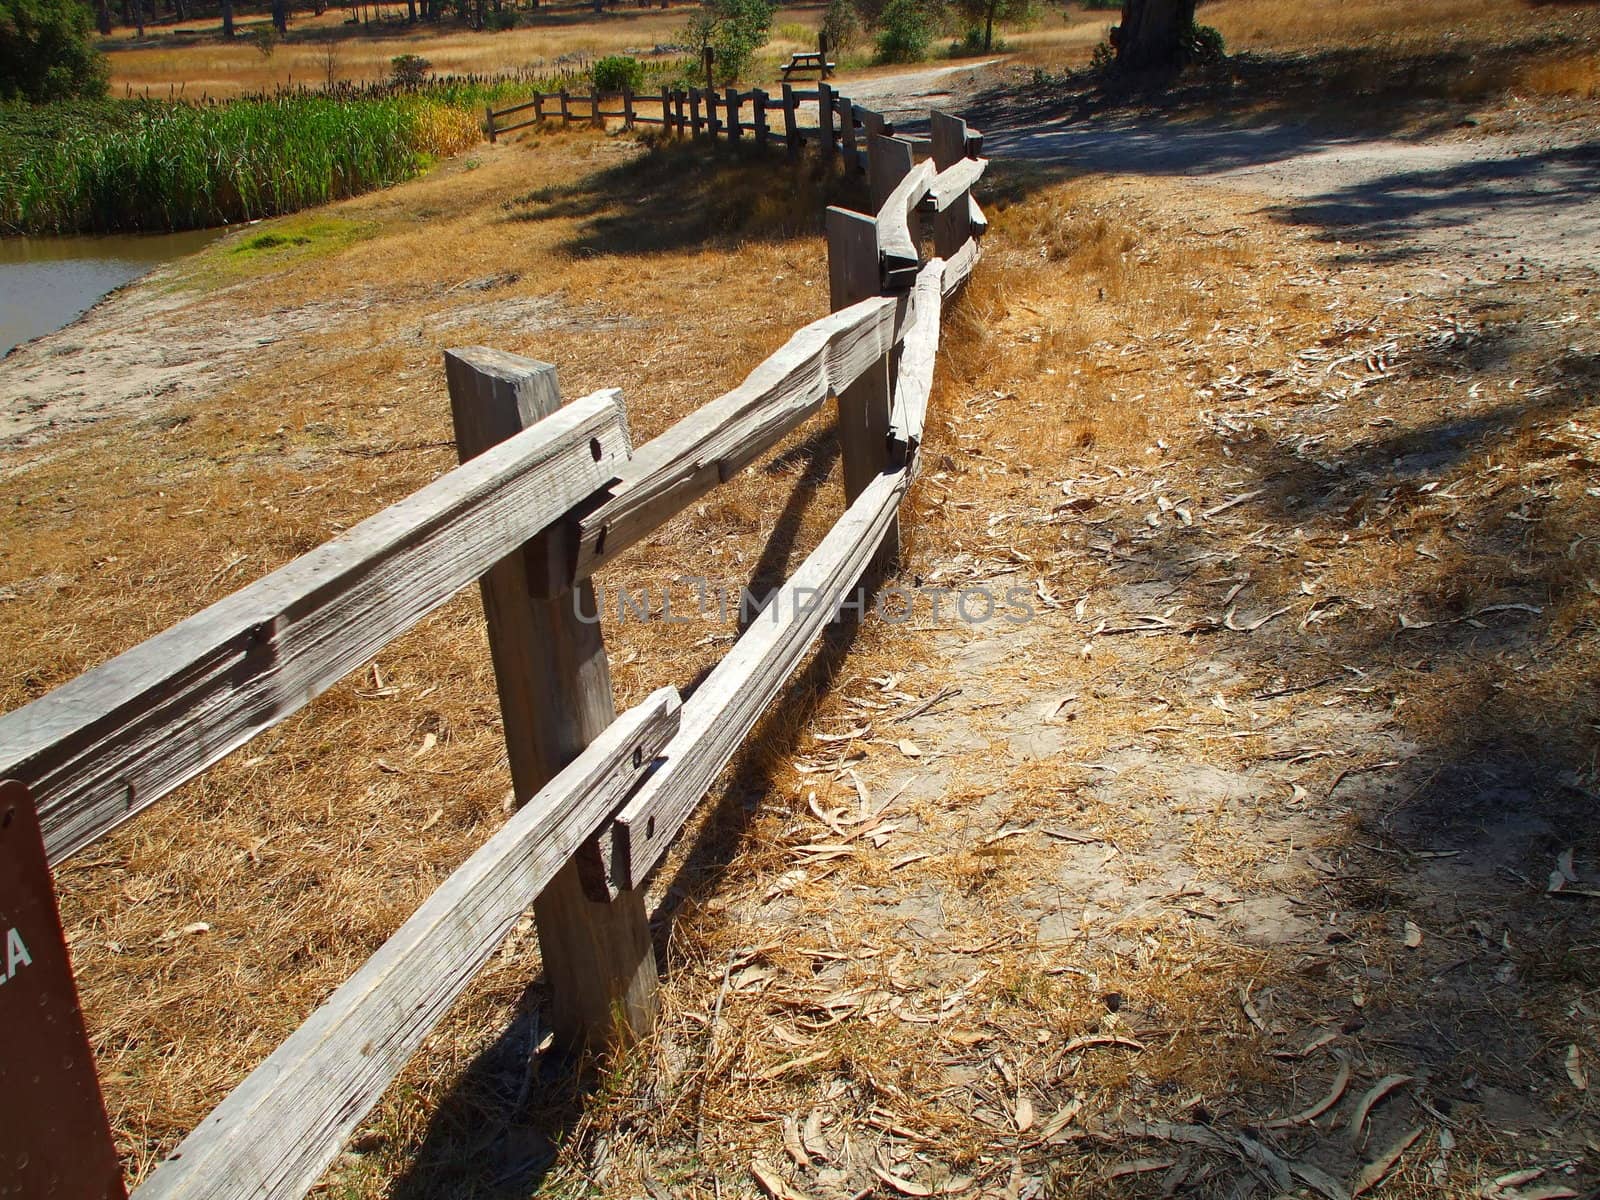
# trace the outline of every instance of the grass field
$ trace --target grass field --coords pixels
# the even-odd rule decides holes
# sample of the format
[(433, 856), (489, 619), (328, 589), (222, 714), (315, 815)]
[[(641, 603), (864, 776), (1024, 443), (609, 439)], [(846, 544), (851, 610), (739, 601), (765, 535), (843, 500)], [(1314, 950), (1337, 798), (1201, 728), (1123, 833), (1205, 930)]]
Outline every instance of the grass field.
[[(145, 92), (164, 96), (180, 88), (185, 96), (225, 97), (296, 83), (320, 87), (328, 80), (363, 82), (387, 78), (392, 57), (413, 52), (429, 60), (437, 74), (495, 74), (519, 69), (552, 70), (612, 53), (650, 54), (657, 47), (681, 42), (692, 8), (680, 5), (669, 9), (622, 9), (597, 15), (587, 8), (523, 14), (524, 24), (505, 32), (472, 32), (447, 24), (442, 32), (389, 20), (360, 30), (345, 25), (341, 10), (331, 9), (321, 17), (299, 16), (270, 58), (263, 57), (246, 36), (227, 44), (212, 26), (185, 26), (142, 44), (119, 34), (103, 43), (110, 56), (112, 95)], [(763, 57), (776, 63), (796, 49), (813, 48), (824, 7), (815, 3), (780, 7)], [(679, 57), (677, 50), (662, 57)]]

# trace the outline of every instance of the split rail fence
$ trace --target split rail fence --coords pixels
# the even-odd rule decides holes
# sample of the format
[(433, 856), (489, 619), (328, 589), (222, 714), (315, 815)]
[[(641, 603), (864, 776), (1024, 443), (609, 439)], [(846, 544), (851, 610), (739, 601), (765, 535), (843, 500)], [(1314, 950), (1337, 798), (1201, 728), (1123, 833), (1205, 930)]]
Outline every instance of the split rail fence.
[[(529, 100), (501, 109), (485, 108), (485, 129), (491, 142), (503, 134), (552, 122), (565, 127), (576, 123), (604, 129), (609, 121), (620, 120), (624, 131), (654, 125), (670, 136), (723, 138), (736, 145), (747, 136), (762, 149), (781, 139), (789, 156), (798, 156), (808, 142), (819, 147), (825, 156), (840, 153), (849, 167), (864, 170), (868, 159), (867, 144), (872, 137), (894, 134), (893, 124), (878, 113), (853, 102), (836, 87), (821, 81), (813, 88), (798, 88), (785, 82), (776, 96), (762, 89), (662, 88), (655, 92), (534, 92)], [(926, 142), (912, 142), (926, 150)]]
[[(917, 162), (912, 142), (873, 132), (855, 150), (870, 175), (873, 215), (832, 208), (826, 213), (831, 313), (799, 330), (740, 384), (636, 448), (619, 391), (605, 390), (562, 404), (553, 366), (483, 347), (446, 351), (445, 366), (461, 466), (332, 541), (0, 720), (0, 778), (26, 782), (37, 803), (51, 864), (58, 864), (300, 708), (476, 579), (481, 587), (518, 809), (359, 969), (222, 1102), (138, 1188), (134, 1200), (303, 1196), (532, 901), (557, 1034), (574, 1045), (644, 1034), (655, 1016), (657, 973), (644, 905), (644, 883), (755, 723), (869, 569), (898, 552), (898, 507), (916, 473), (944, 303), (974, 270), (985, 222), (970, 192), (984, 170), (979, 138), (956, 116), (932, 113), (930, 160)], [(618, 717), (601, 628), (577, 616), (595, 612), (591, 574), (776, 446), (834, 396), (848, 510), (688, 700), (666, 686)], [(888, 127), (868, 112), (862, 125)]]

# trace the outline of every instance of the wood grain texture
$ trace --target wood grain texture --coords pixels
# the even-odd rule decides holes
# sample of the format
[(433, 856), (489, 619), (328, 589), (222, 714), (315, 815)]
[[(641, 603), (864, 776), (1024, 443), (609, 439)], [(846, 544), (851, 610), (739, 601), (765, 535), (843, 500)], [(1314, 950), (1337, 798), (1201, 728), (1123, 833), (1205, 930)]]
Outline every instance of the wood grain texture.
[[(600, 625), (579, 615), (597, 612), (592, 586), (587, 581), (547, 594), (546, 582), (557, 536), (565, 528), (548, 530), (496, 563), (480, 581), (515, 802), (523, 803), (593, 742), (616, 718), (608, 662)], [(582, 856), (576, 856), (556, 874), (534, 904), (555, 1035), (568, 1047), (596, 1046), (644, 1037), (654, 1023), (658, 979), (642, 893), (627, 893), (597, 904), (586, 891)], [(446, 353), (447, 374), (459, 453), (465, 458), (516, 435), (526, 424), (560, 408), (556, 369), (550, 364), (482, 348)]]
[(345, 534), (0, 720), (0, 776), (27, 782), (37, 799), (52, 862), (58, 862), (191, 778), (258, 733), (292, 714), (487, 570), (494, 562), (615, 478), (630, 449), (619, 393), (607, 390), (576, 402), (553, 418), (357, 525)]
[(964, 199), (970, 190), (982, 176), (988, 164), (988, 160), (980, 158), (964, 158), (952, 166), (939, 172), (928, 187), (926, 206), (935, 212), (943, 212)]
[(944, 262), (936, 258), (929, 261), (920, 272), (913, 293), (915, 319), (903, 341), (889, 426), (889, 438), (909, 462), (915, 463), (914, 450), (922, 440), (940, 333)]
[[(918, 246), (918, 219), (916, 214), (934, 174), (933, 163), (925, 161), (910, 168), (906, 174), (897, 180), (879, 210), (877, 224), (883, 286), (891, 290), (901, 290), (914, 284), (920, 262)], [(908, 144), (901, 143), (899, 153), (908, 159), (911, 152)], [(892, 146), (899, 140), (884, 138), (882, 143)]]
[(778, 693), (823, 628), (835, 616), (837, 602), (853, 589), (893, 523), (909, 479), (903, 471), (881, 474), (865, 490), (748, 629), (684, 704), (680, 731), (667, 746), (658, 768), (622, 809), (611, 827), (609, 872), (614, 886), (631, 889), (644, 882), (765, 708)]
[(950, 168), (966, 156), (967, 126), (964, 120), (952, 114), (938, 110), (931, 110), (929, 124), (932, 156), (938, 171), (942, 172)]
[(233, 1200), (300, 1197), (312, 1187), (352, 1133), (525, 911), (581, 844), (611, 817), (679, 727), (680, 705), (676, 691), (665, 687), (624, 715), (533, 797), (441, 884), (391, 938), (218, 1106), (134, 1194), (140, 1200)]
[(969, 238), (953, 256), (945, 260), (942, 275), (942, 297), (947, 300), (967, 280), (975, 266), (981, 252), (977, 238)]
[(883, 217), (884, 204), (896, 186), (911, 170), (915, 164), (914, 153), (908, 141), (869, 133), (868, 139), (869, 175), (869, 202), (872, 211)]
[(576, 576), (583, 579), (763, 454), (819, 409), (827, 397), (844, 389), (891, 347), (895, 334), (895, 306), (893, 300), (873, 298), (805, 326), (759, 366), (738, 387), (710, 402), (642, 447), (620, 469), (610, 497), (579, 522)]

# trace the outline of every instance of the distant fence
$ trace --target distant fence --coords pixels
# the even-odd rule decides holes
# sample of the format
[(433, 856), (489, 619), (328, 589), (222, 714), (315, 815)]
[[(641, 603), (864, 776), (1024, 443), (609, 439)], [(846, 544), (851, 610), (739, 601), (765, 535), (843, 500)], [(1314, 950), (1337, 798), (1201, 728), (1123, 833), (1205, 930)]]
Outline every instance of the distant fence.
[[(669, 135), (722, 137), (735, 144), (747, 136), (764, 148), (780, 137), (791, 156), (798, 156), (807, 142), (817, 145), (825, 156), (841, 152), (849, 166), (865, 166), (867, 139), (894, 134), (893, 125), (879, 113), (855, 103), (835, 87), (821, 81), (813, 88), (799, 88), (785, 82), (776, 96), (763, 89), (660, 88), (656, 91), (534, 92), (529, 100), (502, 108), (485, 107), (485, 129), (491, 143), (501, 135), (550, 122), (566, 126), (577, 123), (603, 129), (609, 121), (620, 121), (624, 130), (656, 125)], [(800, 123), (804, 106), (814, 106), (816, 124)]]
[[(874, 214), (827, 210), (831, 314), (804, 326), (739, 385), (635, 449), (619, 391), (600, 391), (562, 406), (553, 366), (482, 347), (446, 351), (445, 366), (461, 466), (335, 539), (0, 721), (0, 778), (24, 781), (37, 801), (50, 862), (59, 863), (300, 708), (476, 579), (484, 604), (518, 811), (183, 1141), (137, 1190), (135, 1200), (304, 1196), (532, 901), (557, 1033), (574, 1043), (644, 1035), (655, 1017), (657, 976), (642, 887), (692, 813), (867, 569), (898, 553), (898, 507), (916, 475), (944, 302), (972, 273), (986, 223), (970, 193), (986, 163), (972, 156), (982, 141), (956, 116), (932, 113), (931, 161), (916, 162), (914, 145), (822, 86), (822, 112), (841, 114), (842, 148), (870, 177)], [(847, 511), (687, 701), (669, 686), (617, 717), (601, 627), (578, 616), (595, 612), (591, 574), (768, 452), (835, 396)], [(932, 255), (922, 255), (924, 220), (931, 226)], [(731, 93), (723, 119), (738, 122)]]

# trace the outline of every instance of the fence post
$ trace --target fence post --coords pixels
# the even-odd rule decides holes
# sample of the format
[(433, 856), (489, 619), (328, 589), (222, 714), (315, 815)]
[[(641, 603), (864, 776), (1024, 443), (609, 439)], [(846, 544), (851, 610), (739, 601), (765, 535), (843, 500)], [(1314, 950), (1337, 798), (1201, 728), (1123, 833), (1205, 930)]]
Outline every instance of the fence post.
[(543, 108), (543, 102), (544, 98), (542, 93), (537, 91), (533, 93), (533, 98), (535, 117), (536, 122), (542, 125), (544, 117)]
[(559, 93), (560, 115), (564, 129), (570, 122), (569, 97), (568, 92), (563, 88)]
[(841, 152), (846, 168), (859, 171), (861, 167), (857, 147), (855, 133), (854, 104), (847, 96), (837, 95), (837, 102), (840, 114)]
[(591, 108), (591, 123), (595, 128), (604, 129), (605, 127), (600, 94), (596, 86), (591, 86), (590, 98)]
[[(597, 614), (592, 586), (587, 581), (553, 596), (548, 566), (563, 530), (555, 528), (502, 559), (480, 580), (516, 802), (520, 805), (582, 751), (615, 717), (608, 664), (599, 624), (579, 620), (578, 611)], [(571, 1046), (646, 1035), (657, 1011), (657, 973), (642, 890), (627, 892), (608, 904), (587, 898), (575, 858), (563, 868), (534, 904), (555, 1033)], [(561, 407), (554, 366), (480, 347), (446, 351), (446, 369), (459, 457), (465, 462)]]
[(833, 128), (834, 104), (834, 90), (827, 84), (819, 80), (817, 88), (819, 98), (818, 103), (820, 144), (824, 161), (830, 161), (835, 151)]
[(728, 139), (730, 143), (737, 143), (741, 133), (740, 120), (741, 98), (736, 88), (728, 87), (725, 94), (726, 98), (725, 110), (726, 114)]
[(681, 138), (686, 135), (687, 125), (687, 118), (686, 114), (687, 96), (684, 90), (680, 89), (674, 93), (675, 122), (677, 135)]
[(710, 139), (714, 142), (721, 131), (722, 126), (717, 114), (718, 104), (718, 93), (713, 89), (708, 89), (705, 94), (707, 132)]
[(798, 124), (797, 103), (792, 85), (786, 82), (782, 86), (782, 102), (784, 118), (786, 149), (789, 157), (794, 158), (801, 154), (803, 146)]
[(671, 111), (672, 101), (671, 90), (664, 84), (661, 89), (661, 131), (664, 138), (672, 132)]
[(689, 91), (689, 101), (693, 136), (698, 138), (702, 131), (703, 121), (700, 106), (700, 90), (692, 87)]
[(630, 131), (634, 128), (634, 96), (630, 86), (625, 85), (622, 93), (624, 129)]
[[(933, 158), (936, 168), (942, 172), (965, 158), (967, 130), (966, 121), (947, 113), (935, 110), (930, 113), (930, 131)], [(948, 259), (964, 245), (971, 233), (970, 208), (966, 197), (961, 197), (933, 218), (934, 251), (937, 256)]]
[[(868, 142), (868, 167), (870, 204), (873, 212), (879, 212), (896, 186), (914, 166), (914, 153), (911, 144), (903, 139), (872, 135)], [(914, 225), (911, 231), (915, 242), (916, 232)]]
[[(891, 407), (891, 355), (887, 354), (837, 395), (838, 423), (846, 502), (853, 502), (888, 463), (888, 436)], [(881, 293), (881, 281), (876, 219), (834, 206), (825, 211), (829, 262), (830, 311), (837, 311)], [(899, 554), (898, 516), (887, 532), (877, 563), (891, 563)]]
[(492, 144), (496, 142), (496, 137), (495, 114), (491, 105), (485, 105), (486, 123), (486, 127), (488, 139)]
[(768, 122), (767, 109), (769, 97), (765, 90), (755, 89), (752, 96), (753, 120), (757, 145), (763, 152), (768, 147), (770, 140), (770, 131)]

